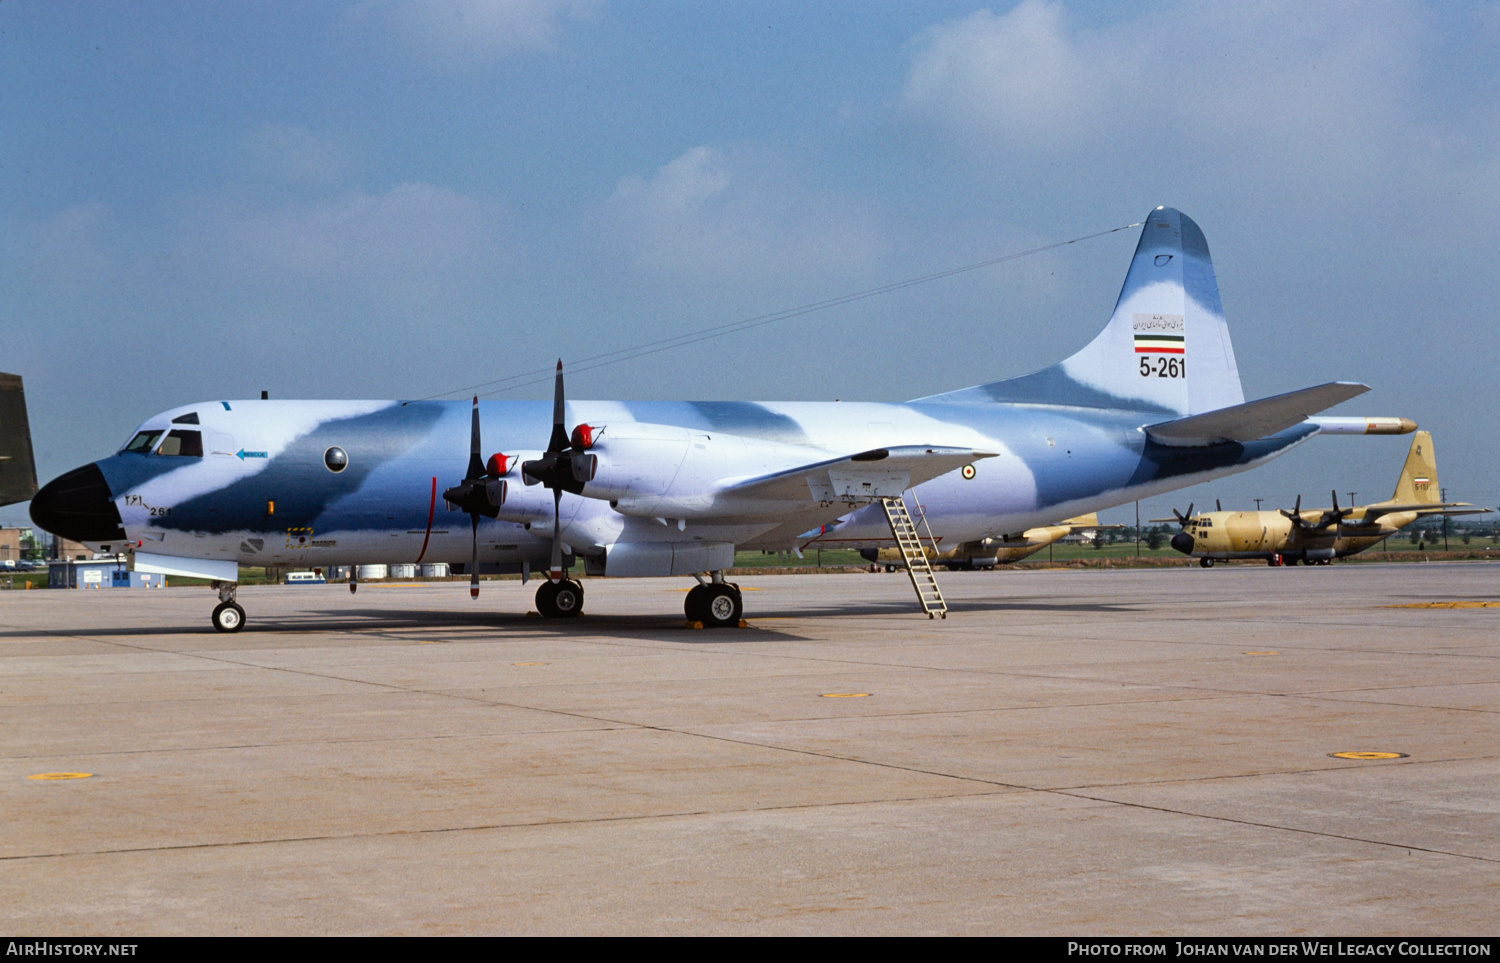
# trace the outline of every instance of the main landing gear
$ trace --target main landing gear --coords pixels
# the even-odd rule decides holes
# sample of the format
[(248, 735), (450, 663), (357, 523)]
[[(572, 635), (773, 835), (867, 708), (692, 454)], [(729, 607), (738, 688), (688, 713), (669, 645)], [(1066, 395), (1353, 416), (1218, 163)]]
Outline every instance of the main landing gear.
[(580, 582), (568, 579), (555, 582), (549, 580), (543, 581), (537, 590), (536, 599), (537, 611), (545, 618), (572, 618), (581, 614), (584, 600), (584, 591)]
[(245, 621), (245, 613), (235, 600), (237, 583), (218, 582), (213, 584), (218, 591), (221, 602), (212, 612), (211, 621), (216, 631), (231, 633), (241, 631)]
[(1208, 557), (1201, 557), (1199, 563), (1202, 568), (1211, 568), (1215, 563), (1215, 559)]
[(724, 581), (722, 570), (711, 573), (712, 582), (703, 582), (699, 576), (699, 584), (689, 591), (685, 600), (684, 608), (688, 621), (701, 623), (705, 628), (728, 627), (739, 627), (743, 612), (743, 600), (741, 591), (737, 585)]

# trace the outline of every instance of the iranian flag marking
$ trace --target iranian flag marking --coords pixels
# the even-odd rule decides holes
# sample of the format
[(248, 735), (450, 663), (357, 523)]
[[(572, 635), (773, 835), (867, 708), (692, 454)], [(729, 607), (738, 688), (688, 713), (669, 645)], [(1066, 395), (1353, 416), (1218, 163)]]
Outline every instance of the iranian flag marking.
[(1134, 338), (1134, 349), (1136, 353), (1150, 353), (1173, 354), (1181, 355), (1185, 353), (1185, 336), (1179, 335), (1148, 333), (1135, 333)]

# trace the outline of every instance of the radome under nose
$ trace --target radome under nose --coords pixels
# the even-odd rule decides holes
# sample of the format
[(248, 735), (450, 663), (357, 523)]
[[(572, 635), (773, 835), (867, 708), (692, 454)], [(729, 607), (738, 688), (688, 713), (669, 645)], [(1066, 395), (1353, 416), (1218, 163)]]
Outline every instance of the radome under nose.
[(113, 501), (109, 486), (97, 464), (91, 463), (59, 476), (40, 489), (31, 499), (30, 516), (37, 526), (55, 535), (81, 542), (123, 541), (126, 537), (119, 512)]

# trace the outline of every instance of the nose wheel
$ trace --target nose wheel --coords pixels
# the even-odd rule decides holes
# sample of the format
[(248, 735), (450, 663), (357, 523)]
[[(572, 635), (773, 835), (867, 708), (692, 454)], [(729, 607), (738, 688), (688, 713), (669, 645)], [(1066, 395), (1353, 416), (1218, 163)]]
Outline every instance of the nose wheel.
[(725, 582), (699, 584), (689, 591), (684, 606), (685, 613), (689, 621), (701, 622), (704, 627), (737, 627), (743, 615), (743, 598), (738, 586)]
[(1200, 559), (1199, 563), (1202, 568), (1211, 568), (1215, 564), (1215, 560), (1211, 558), (1205, 557)]
[(212, 612), (211, 621), (216, 631), (231, 633), (240, 631), (245, 623), (245, 611), (236, 603), (237, 583), (229, 582), (216, 582), (212, 584), (218, 593), (221, 602)]
[(583, 607), (584, 593), (582, 585), (577, 581), (566, 579), (557, 582), (545, 581), (539, 586), (536, 596), (537, 611), (545, 618), (571, 618), (580, 615)]
[(231, 633), (240, 631), (245, 621), (245, 612), (236, 602), (227, 601), (220, 604), (213, 610), (211, 618), (214, 628), (220, 632)]

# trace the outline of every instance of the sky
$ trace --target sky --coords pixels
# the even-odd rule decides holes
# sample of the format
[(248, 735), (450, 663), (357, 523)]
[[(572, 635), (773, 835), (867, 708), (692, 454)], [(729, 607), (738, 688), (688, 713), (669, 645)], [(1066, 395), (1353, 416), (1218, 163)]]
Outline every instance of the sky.
[[(110, 453), (156, 410), (216, 398), (464, 397), (466, 387), (577, 358), (733, 322), (1131, 224), (1161, 203), (1185, 211), (1208, 236), (1247, 400), (1338, 379), (1373, 387), (1332, 414), (1408, 416), (1433, 431), (1440, 479), (1454, 500), (1500, 503), (1495, 326), (1500, 267), (1500, 5), (1395, 3), (865, 3), (686, 4), (595, 0), (423, 0), (234, 4), (10, 1), (0, 11), (0, 369), (24, 375), (40, 481)], [(1073, 354), (1107, 322), (1139, 234), (1132, 229), (686, 347), (574, 374), (568, 392), (575, 398), (898, 401), (1026, 373)], [(1228, 509), (1357, 491), (1360, 502), (1390, 497), (1410, 438), (1324, 437), (1256, 471), (1142, 503), (1143, 518), (1219, 498)], [(0, 522), (27, 524), (24, 505), (0, 509)], [(546, 383), (490, 396), (545, 397)]]

